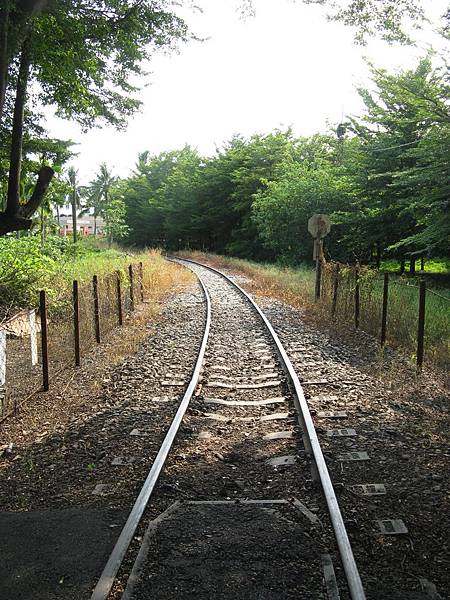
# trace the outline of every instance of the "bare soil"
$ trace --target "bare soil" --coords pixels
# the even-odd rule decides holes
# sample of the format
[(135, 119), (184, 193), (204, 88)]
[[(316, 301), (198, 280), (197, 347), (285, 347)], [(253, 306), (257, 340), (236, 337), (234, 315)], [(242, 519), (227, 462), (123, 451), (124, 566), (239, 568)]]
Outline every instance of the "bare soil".
[[(176, 410), (192, 368), (203, 327), (203, 299), (198, 285), (170, 298), (160, 319), (116, 334), (106, 344), (87, 356), (81, 369), (65, 372), (51, 393), (37, 396), (33, 405), (0, 427), (0, 554), (9, 560), (0, 562), (0, 598), (11, 600), (78, 600), (93, 587)], [(328, 330), (305, 320), (303, 312), (273, 298), (262, 297), (257, 299), (276, 329), (302, 379), (334, 481), (369, 600), (418, 600), (445, 598), (449, 587), (450, 492), (449, 461), (450, 454), (448, 393), (440, 374), (424, 371), (420, 378), (402, 354), (388, 351), (382, 356), (376, 342), (364, 334), (349, 334), (344, 341)], [(230, 437), (228, 425), (211, 419), (207, 431), (213, 437), (200, 439), (206, 413), (229, 415), (231, 420), (250, 416), (249, 409), (206, 405), (207, 399), (230, 399), (229, 392), (203, 386), (192, 405), (146, 520), (154, 518), (176, 499), (210, 499), (214, 489), (216, 498), (270, 498), (298, 494), (320, 515), (323, 508), (312, 495), (309, 483), (295, 475), (306, 464), (301, 446), (289, 440), (273, 442), (269, 452), (261, 439), (267, 431), (258, 420), (243, 421), (252, 443), (246, 447)], [(271, 477), (264, 465), (267, 457), (284, 453), (298, 456), (293, 470), (280, 468), (280, 476)], [(403, 519), (409, 533), (396, 536), (381, 535), (375, 520)], [(380, 496), (362, 496), (355, 484), (385, 483), (387, 494)], [(339, 456), (348, 451), (367, 451), (369, 461), (347, 462)], [(355, 428), (356, 437), (329, 437), (328, 429)], [(26, 531), (39, 531), (47, 519), (56, 536), (27, 535)], [(346, 411), (347, 417), (340, 421), (319, 417), (319, 412)], [(69, 510), (86, 517), (84, 526), (74, 517), (70, 531), (64, 526)], [(217, 353), (212, 353), (205, 366), (203, 385), (208, 383)], [(288, 420), (282, 424), (273, 421), (274, 432), (295, 426), (290, 406)], [(258, 458), (251, 474), (241, 459), (249, 453)], [(256, 401), (269, 396), (249, 389), (242, 396)], [(219, 588), (211, 583), (202, 597), (219, 597)], [(276, 545), (262, 552), (261, 564), (276, 554)], [(185, 528), (193, 540), (198, 539), (198, 523)], [(215, 537), (207, 539), (207, 550), (217, 552)], [(146, 527), (142, 527), (133, 545), (138, 549)], [(21, 536), (8, 536), (13, 520)], [(261, 417), (280, 409), (261, 407)], [(123, 569), (123, 590), (132, 562)], [(73, 542), (72, 547), (54, 544), (57, 539)], [(267, 532), (273, 531), (275, 521), (266, 518)], [(212, 527), (214, 516), (206, 515), (205, 528)], [(13, 585), (18, 575), (28, 582), (23, 586)], [(98, 484), (106, 484), (100, 495), (92, 494)], [(127, 459), (122, 465), (111, 465), (118, 456)], [(240, 278), (239, 283), (252, 289), (252, 281)], [(36, 579), (47, 582), (36, 593)], [(225, 367), (233, 357), (223, 353)], [(167, 532), (169, 543), (177, 524)], [(67, 553), (72, 559), (73, 569), (68, 568)], [(228, 558), (231, 565), (235, 554), (231, 549)], [(80, 527), (77, 543), (73, 532)], [(259, 545), (264, 538), (255, 534)], [(168, 386), (163, 381), (180, 382)]]

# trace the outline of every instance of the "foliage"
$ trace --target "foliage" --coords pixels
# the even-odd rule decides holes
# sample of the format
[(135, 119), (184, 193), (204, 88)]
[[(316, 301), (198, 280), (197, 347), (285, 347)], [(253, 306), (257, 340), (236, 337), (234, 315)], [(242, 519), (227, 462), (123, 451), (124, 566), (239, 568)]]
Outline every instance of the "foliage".
[(88, 213), (92, 210), (94, 221), (94, 236), (97, 232), (97, 218), (102, 217), (105, 222), (105, 229), (109, 245), (114, 240), (119, 240), (127, 233), (128, 227), (125, 223), (125, 216), (126, 210), (122, 192), (122, 186), (118, 178), (112, 174), (105, 163), (102, 163), (96, 176), (82, 191), (82, 195), (84, 199), (84, 209), (81, 214)]
[(360, 236), (364, 236), (369, 243), (378, 243), (384, 248), (398, 249), (400, 253), (420, 253), (434, 251), (446, 251), (450, 232), (450, 225), (446, 216), (449, 208), (448, 183), (450, 172), (450, 113), (448, 107), (448, 78), (438, 69), (433, 69), (429, 58), (420, 61), (416, 69), (394, 74), (372, 67), (373, 81), (376, 87), (372, 93), (365, 89), (358, 90), (366, 106), (366, 114), (361, 118), (351, 120), (350, 128), (358, 137), (361, 144), (354, 171), (359, 176), (364, 192), (348, 214), (342, 213), (342, 220), (353, 229), (356, 225)]
[(93, 244), (85, 241), (74, 244), (68, 238), (57, 236), (48, 236), (43, 245), (39, 236), (27, 234), (21, 237), (7, 236), (0, 238), (0, 296), (2, 300), (2, 306), (17, 307), (37, 306), (39, 290), (46, 289), (50, 302), (57, 303), (63, 294), (68, 292), (72, 279), (77, 278), (83, 281), (91, 278), (94, 271), (100, 274), (125, 266), (129, 261), (129, 257), (121, 251), (97, 247)]
[[(34, 193), (21, 206), (19, 189), (22, 163), (22, 148), (27, 127), (24, 117), (29, 89), (33, 89), (34, 105), (53, 105), (59, 116), (78, 121), (87, 129), (102, 121), (123, 128), (128, 117), (141, 105), (136, 96), (138, 89), (134, 82), (144, 73), (142, 65), (159, 48), (174, 48), (176, 41), (187, 39), (187, 26), (173, 11), (173, 4), (164, 0), (128, 0), (120, 2), (116, 0), (79, 0), (75, 3), (68, 0), (8, 0), (0, 5), (0, 131), (8, 149), (6, 167), (9, 172), (6, 209), (0, 215), (0, 234), (31, 227), (31, 217), (41, 203), (53, 175), (53, 168), (47, 165), (41, 166)], [(36, 121), (39, 114), (34, 114), (31, 119)]]
[(0, 295), (2, 299), (2, 304), (9, 306), (36, 306), (38, 295), (40, 289), (50, 290), (52, 280), (60, 268), (60, 262), (63, 258), (64, 244), (60, 245), (59, 241), (50, 240), (43, 250), (39, 238), (35, 236), (28, 236), (17, 238), (8, 236), (0, 239)]
[(326, 256), (343, 261), (380, 262), (383, 257), (410, 259), (412, 270), (417, 257), (443, 255), (447, 252), (450, 233), (448, 182), (450, 174), (450, 118), (448, 108), (448, 80), (443, 71), (433, 67), (428, 55), (414, 69), (394, 74), (372, 67), (373, 89), (359, 89), (366, 107), (363, 116), (350, 118), (328, 134), (296, 139), (289, 130), (265, 135), (255, 135), (248, 139), (236, 135), (210, 158), (202, 157), (190, 148), (154, 156), (144, 152), (140, 157), (135, 173), (123, 183), (129, 243), (141, 245), (164, 245), (171, 248), (187, 247), (261, 260), (274, 260), (294, 264), (311, 257), (312, 241), (307, 229), (308, 218), (315, 212), (329, 213), (333, 223), (332, 231), (325, 241)]
[(405, 30), (411, 22), (416, 23), (420, 22), (424, 16), (421, 0), (344, 0), (337, 1), (327, 0), (302, 0), (308, 4), (317, 4), (329, 7), (329, 17), (333, 20), (355, 27), (355, 38), (358, 43), (364, 44), (368, 37), (378, 36), (390, 42), (397, 41), (404, 43), (410, 43), (410, 37)]
[[(284, 166), (276, 181), (270, 182), (265, 190), (255, 194), (253, 205), (253, 219), (257, 226), (258, 231), (265, 244), (273, 250), (278, 258), (293, 264), (310, 257), (312, 252), (312, 239), (307, 229), (308, 218), (315, 213), (337, 213), (344, 206), (349, 206), (359, 191), (356, 184), (334, 160), (334, 152), (330, 152), (332, 141), (322, 138), (303, 143), (309, 154), (303, 153), (299, 161)], [(327, 239), (327, 248), (335, 257), (338, 252), (338, 243), (339, 229), (334, 226), (331, 234)]]

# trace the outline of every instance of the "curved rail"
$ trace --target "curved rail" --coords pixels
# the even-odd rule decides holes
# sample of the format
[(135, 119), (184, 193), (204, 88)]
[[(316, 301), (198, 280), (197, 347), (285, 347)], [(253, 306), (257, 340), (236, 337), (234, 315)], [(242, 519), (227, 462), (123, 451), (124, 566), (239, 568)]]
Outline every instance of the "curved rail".
[(210, 330), (211, 320), (211, 304), (209, 294), (200, 278), (199, 280), (206, 302), (206, 317), (205, 328), (201, 345), (190, 382), (177, 411), (150, 470), (126, 522), (93, 592), (90, 600), (106, 600), (110, 593), (116, 576), (122, 562), (142, 516), (147, 506), (156, 483), (162, 470), (190, 401), (197, 385), (203, 361)]
[(304, 433), (307, 437), (310, 450), (324, 494), (337, 543), (349, 590), (352, 600), (365, 600), (366, 597), (342, 516), (332, 483), (302, 387), (292, 364), (278, 336), (267, 318), (257, 304), (248, 293), (226, 275), (214, 268), (192, 260), (178, 257), (178, 261), (183, 261), (203, 267), (221, 276), (238, 290), (253, 306), (261, 318), (274, 341), (284, 369), (290, 380), (294, 391), (294, 400)]

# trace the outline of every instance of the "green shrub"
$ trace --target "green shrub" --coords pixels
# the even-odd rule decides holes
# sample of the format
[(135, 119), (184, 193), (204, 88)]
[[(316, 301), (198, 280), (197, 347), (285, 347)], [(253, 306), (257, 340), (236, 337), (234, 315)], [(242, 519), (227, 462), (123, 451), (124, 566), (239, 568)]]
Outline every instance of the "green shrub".
[(53, 237), (42, 249), (39, 238), (32, 236), (17, 238), (8, 236), (0, 238), (0, 301), (2, 305), (14, 307), (37, 306), (39, 289), (47, 289), (51, 296), (53, 289), (52, 280), (61, 269), (61, 262), (64, 256), (63, 246), (59, 246), (57, 241)]

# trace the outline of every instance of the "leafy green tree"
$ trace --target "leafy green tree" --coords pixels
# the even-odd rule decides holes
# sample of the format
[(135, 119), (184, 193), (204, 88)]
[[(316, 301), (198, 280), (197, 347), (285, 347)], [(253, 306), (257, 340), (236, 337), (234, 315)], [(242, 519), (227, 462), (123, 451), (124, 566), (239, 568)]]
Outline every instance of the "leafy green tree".
[(111, 201), (111, 193), (118, 181), (118, 178), (112, 174), (105, 163), (102, 163), (96, 176), (83, 190), (83, 194), (85, 206), (84, 213), (89, 212), (92, 208), (94, 220), (94, 236), (97, 232), (97, 218), (102, 217), (108, 226), (108, 208)]
[(142, 74), (142, 64), (159, 47), (172, 47), (177, 40), (186, 39), (187, 31), (184, 22), (171, 11), (164, 0), (88, 0), (7, 0), (0, 6), (0, 127), (2, 127), (7, 107), (11, 131), (7, 201), (6, 208), (0, 216), (0, 235), (13, 230), (30, 228), (30, 217), (39, 205), (53, 176), (53, 169), (47, 164), (40, 169), (35, 189), (28, 201), (21, 203), (20, 194), (24, 116), (28, 89), (32, 85), (40, 104), (56, 106), (60, 116), (76, 120), (87, 128), (102, 120), (119, 127), (123, 126), (127, 117), (137, 109), (140, 103), (136, 97), (137, 88), (129, 82)]
[[(352, 205), (359, 192), (358, 185), (354, 178), (348, 175), (337, 159), (337, 144), (333, 144), (332, 138), (325, 136), (314, 136), (313, 138), (300, 140), (298, 146), (299, 153), (296, 160), (284, 164), (280, 170), (277, 179), (268, 183), (266, 188), (255, 195), (252, 210), (252, 217), (261, 238), (266, 246), (271, 249), (277, 258), (290, 263), (294, 263), (310, 258), (312, 254), (312, 239), (307, 229), (308, 218), (315, 213), (335, 213)], [(339, 243), (340, 229), (333, 225), (332, 234), (326, 238), (326, 245), (334, 258), (342, 257), (343, 253)]]
[(418, 0), (302, 0), (307, 4), (315, 4), (327, 6), (330, 19), (355, 27), (355, 40), (359, 43), (364, 44), (368, 37), (380, 37), (388, 42), (398, 41), (404, 43), (410, 43), (411, 39), (407, 31), (411, 23), (420, 23), (424, 17), (423, 1)]
[[(239, 256), (258, 258), (268, 258), (267, 249), (259, 242), (256, 227), (251, 217), (254, 194), (266, 187), (269, 181), (276, 179), (279, 167), (286, 162), (293, 160), (296, 151), (292, 134), (289, 130), (285, 132), (279, 131), (265, 135), (254, 135), (248, 140), (240, 136), (236, 136), (220, 150), (212, 160), (206, 162), (200, 196), (200, 212), (204, 219), (203, 232), (209, 232), (209, 239), (206, 246), (218, 252), (226, 252)], [(218, 227), (212, 227), (211, 219)]]
[(372, 67), (373, 81), (376, 87), (373, 93), (361, 88), (360, 93), (366, 106), (366, 112), (362, 117), (351, 119), (351, 128), (358, 137), (360, 145), (350, 168), (359, 179), (363, 192), (347, 215), (342, 215), (342, 222), (346, 223), (348, 231), (347, 240), (355, 236), (366, 240), (368, 246), (376, 245), (379, 253), (384, 249), (413, 256), (443, 242), (449, 231), (445, 226), (445, 214), (448, 207), (448, 190), (447, 186), (449, 165), (448, 129), (449, 125), (448, 86), (442, 74), (432, 68), (431, 61), (427, 58), (421, 61), (416, 69), (393, 74)]
[(122, 240), (126, 235), (128, 231), (128, 227), (125, 221), (126, 213), (126, 208), (120, 184), (117, 184), (112, 190), (107, 204), (104, 209), (105, 227), (107, 237), (109, 245), (114, 241)]
[(156, 156), (145, 152), (139, 155), (134, 174), (126, 182), (126, 187), (124, 193), (124, 199), (126, 207), (126, 222), (129, 228), (127, 239), (129, 243), (141, 246), (154, 246), (165, 245), (167, 236), (165, 214), (164, 208), (161, 204), (161, 196), (159, 191), (176, 166), (176, 159), (178, 152), (165, 152)]

